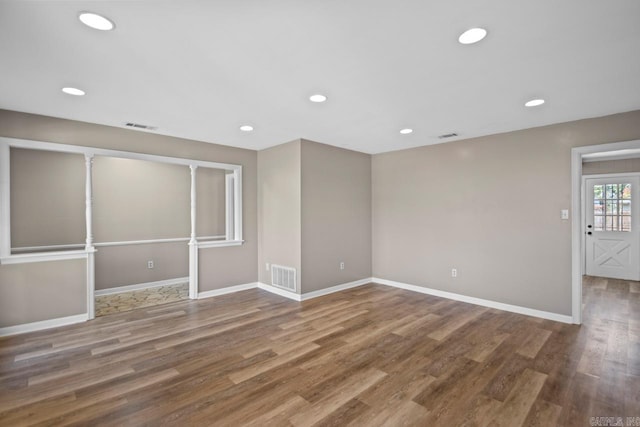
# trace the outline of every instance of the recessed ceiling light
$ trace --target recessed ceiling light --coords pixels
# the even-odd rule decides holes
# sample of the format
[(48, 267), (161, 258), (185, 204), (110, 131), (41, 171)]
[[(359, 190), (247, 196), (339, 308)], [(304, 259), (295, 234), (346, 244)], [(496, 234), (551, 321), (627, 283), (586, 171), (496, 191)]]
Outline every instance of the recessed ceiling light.
[(400, 130), (400, 134), (406, 135), (407, 134), (411, 134), (413, 131), (414, 130), (409, 128), (405, 128)]
[(480, 41), (487, 36), (487, 32), (484, 28), (471, 28), (460, 35), (458, 41), (462, 44), (471, 44), (476, 43)]
[(324, 95), (320, 94), (315, 94), (309, 97), (310, 101), (311, 101), (315, 103), (321, 103), (326, 101), (327, 99), (328, 98)]
[(254, 130), (254, 128), (252, 126), (248, 125), (241, 125), (239, 129), (244, 132), (250, 132)]
[(61, 89), (63, 90), (62, 91), (67, 94), (77, 96), (81, 96), (85, 95), (85, 92), (82, 90), (77, 88), (69, 87), (65, 87)]
[(112, 30), (115, 28), (115, 24), (112, 21), (105, 17), (94, 13), (88, 12), (81, 12), (78, 17), (81, 22), (90, 27), (97, 30), (106, 31)]
[(525, 103), (525, 106), (528, 107), (533, 107), (541, 105), (545, 103), (545, 100), (543, 99), (534, 99)]

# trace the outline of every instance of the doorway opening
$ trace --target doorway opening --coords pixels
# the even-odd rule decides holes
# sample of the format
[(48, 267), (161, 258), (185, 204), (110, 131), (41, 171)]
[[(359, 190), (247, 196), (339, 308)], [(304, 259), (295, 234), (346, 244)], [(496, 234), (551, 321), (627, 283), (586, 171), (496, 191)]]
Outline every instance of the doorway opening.
[(595, 282), (590, 277), (601, 277), (615, 280), (640, 281), (640, 198), (640, 140), (630, 141), (572, 148), (572, 209), (574, 213), (572, 221), (572, 311), (573, 323), (582, 324), (583, 296), (583, 279), (585, 284)]

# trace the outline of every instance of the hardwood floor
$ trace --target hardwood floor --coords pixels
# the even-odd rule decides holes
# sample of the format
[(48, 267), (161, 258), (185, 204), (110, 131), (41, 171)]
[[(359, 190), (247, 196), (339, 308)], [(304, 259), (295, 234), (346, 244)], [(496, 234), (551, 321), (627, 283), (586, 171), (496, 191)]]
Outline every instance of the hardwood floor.
[(613, 280), (585, 278), (584, 325), (567, 325), (377, 285), (367, 285), (298, 304), (257, 289), (204, 300), (180, 302), (103, 317), (87, 323), (0, 339), (0, 426), (36, 425), (253, 425), (307, 425), (540, 426), (589, 426), (595, 417), (640, 417), (640, 283)]

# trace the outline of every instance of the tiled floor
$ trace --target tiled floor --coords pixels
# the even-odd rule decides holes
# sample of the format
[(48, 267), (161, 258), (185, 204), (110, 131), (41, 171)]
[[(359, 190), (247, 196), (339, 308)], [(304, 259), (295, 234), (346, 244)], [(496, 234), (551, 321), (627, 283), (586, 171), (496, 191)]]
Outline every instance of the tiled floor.
[(97, 296), (95, 300), (95, 316), (101, 316), (128, 311), (135, 309), (159, 305), (188, 299), (188, 283), (157, 287), (147, 289), (107, 295)]

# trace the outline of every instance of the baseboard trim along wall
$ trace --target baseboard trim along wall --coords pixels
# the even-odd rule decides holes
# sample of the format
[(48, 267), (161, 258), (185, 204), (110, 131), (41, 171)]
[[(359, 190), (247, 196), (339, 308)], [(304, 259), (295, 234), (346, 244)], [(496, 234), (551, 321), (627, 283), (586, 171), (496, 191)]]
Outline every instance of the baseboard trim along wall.
[(189, 282), (189, 277), (182, 277), (180, 278), (170, 279), (158, 281), (142, 283), (138, 284), (122, 286), (98, 290), (95, 291), (95, 296), (107, 295), (146, 289), (163, 286), (167, 286), (180, 284)]
[[(227, 287), (198, 293), (198, 299), (213, 297), (246, 290), (258, 288), (277, 295), (299, 302), (311, 299), (371, 283), (387, 286), (472, 304), (535, 317), (571, 324), (574, 320), (571, 316), (554, 313), (473, 297), (395, 281), (373, 277), (358, 280), (303, 294), (298, 294), (260, 282), (255, 282)], [(81, 322), (88, 320), (88, 314), (81, 314), (72, 316), (7, 327), (0, 328), (0, 336), (5, 336), (36, 331)], [(177, 278), (168, 280), (96, 291), (96, 295), (103, 295), (122, 292), (127, 291), (187, 282), (189, 278)]]
[(254, 283), (242, 284), (228, 287), (206, 291), (198, 293), (198, 299), (213, 297), (227, 294), (256, 288), (258, 287), (258, 282), (252, 282)]
[(573, 323), (573, 318), (569, 315), (565, 315), (519, 306), (473, 297), (463, 295), (409, 284), (374, 277), (370, 280), (375, 283), (430, 295), (482, 306), (525, 315), (571, 324)]
[(327, 288), (302, 294), (298, 294), (263, 283), (258, 283), (258, 288), (296, 301), (303, 301), (337, 292), (371, 283), (371, 278), (366, 278), (355, 281), (337, 285)]
[(25, 333), (38, 331), (51, 328), (84, 322), (88, 320), (88, 313), (80, 314), (30, 323), (0, 328), (0, 336), (7, 336)]

